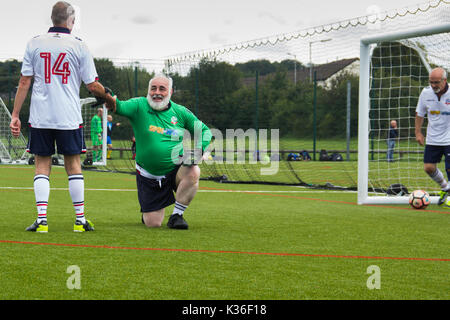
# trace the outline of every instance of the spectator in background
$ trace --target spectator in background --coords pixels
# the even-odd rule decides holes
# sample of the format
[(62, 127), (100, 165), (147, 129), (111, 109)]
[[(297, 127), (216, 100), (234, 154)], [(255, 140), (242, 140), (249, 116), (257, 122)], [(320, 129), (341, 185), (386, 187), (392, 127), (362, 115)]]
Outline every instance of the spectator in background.
[(120, 122), (116, 123), (113, 123), (113, 120), (112, 115), (108, 115), (107, 118), (107, 144), (108, 150), (107, 155), (107, 159), (111, 159), (112, 147), (112, 139), (111, 137), (113, 128), (117, 126), (120, 126)]
[(388, 132), (387, 147), (387, 160), (388, 162), (392, 162), (394, 161), (393, 156), (396, 143), (398, 139), (398, 134), (397, 121), (393, 119), (390, 123), (390, 127)]
[(103, 110), (102, 108), (98, 108), (97, 113), (92, 119), (91, 122), (91, 138), (93, 146), (93, 157), (92, 161), (95, 162), (100, 161), (102, 156), (101, 150), (102, 142), (102, 134), (103, 128), (102, 124)]

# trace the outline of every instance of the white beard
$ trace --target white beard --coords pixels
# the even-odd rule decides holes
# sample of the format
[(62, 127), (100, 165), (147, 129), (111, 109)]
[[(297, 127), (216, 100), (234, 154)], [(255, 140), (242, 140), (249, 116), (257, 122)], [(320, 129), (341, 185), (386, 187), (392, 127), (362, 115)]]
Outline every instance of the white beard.
[(150, 94), (149, 95), (148, 93), (147, 98), (149, 104), (154, 110), (159, 111), (166, 109), (170, 101), (171, 96), (169, 95), (165, 97), (162, 101), (158, 102), (154, 102)]
[(439, 88), (435, 88), (437, 89), (433, 89), (433, 90), (435, 93), (436, 94), (440, 93), (441, 91), (441, 89)]

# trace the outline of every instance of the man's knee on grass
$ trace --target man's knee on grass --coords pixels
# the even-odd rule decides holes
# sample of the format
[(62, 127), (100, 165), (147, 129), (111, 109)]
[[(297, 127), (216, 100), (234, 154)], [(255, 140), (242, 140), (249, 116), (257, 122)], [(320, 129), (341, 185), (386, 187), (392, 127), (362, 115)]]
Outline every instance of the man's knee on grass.
[(151, 228), (158, 228), (162, 226), (162, 222), (164, 218), (164, 209), (161, 209), (161, 210), (150, 212), (143, 213), (143, 221), (146, 227)]

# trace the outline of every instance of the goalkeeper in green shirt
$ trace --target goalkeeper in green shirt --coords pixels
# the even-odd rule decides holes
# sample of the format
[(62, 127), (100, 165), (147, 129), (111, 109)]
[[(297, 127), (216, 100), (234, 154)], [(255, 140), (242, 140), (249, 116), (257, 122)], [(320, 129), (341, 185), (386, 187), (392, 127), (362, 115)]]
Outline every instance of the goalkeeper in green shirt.
[[(172, 79), (166, 75), (160, 74), (151, 79), (149, 83), (149, 91), (147, 97), (133, 98), (126, 101), (121, 101), (115, 97), (116, 101), (115, 112), (128, 118), (132, 125), (136, 142), (136, 174), (138, 197), (142, 214), (142, 222), (148, 227), (160, 227), (164, 218), (165, 208), (175, 203), (174, 210), (167, 223), (168, 227), (176, 229), (188, 229), (188, 225), (182, 215), (194, 197), (199, 187), (200, 169), (196, 164), (202, 159), (202, 155), (211, 141), (212, 135), (208, 127), (199, 120), (193, 113), (183, 106), (177, 104), (170, 100), (173, 92), (172, 85)], [(183, 137), (188, 131), (194, 139), (194, 146), (195, 156), (191, 156), (191, 152), (184, 152), (183, 143)]]
[(93, 146), (93, 162), (96, 162), (101, 160), (102, 154), (101, 148), (102, 144), (102, 134), (103, 128), (102, 123), (103, 109), (98, 107), (97, 114), (92, 118), (91, 123), (91, 138)]

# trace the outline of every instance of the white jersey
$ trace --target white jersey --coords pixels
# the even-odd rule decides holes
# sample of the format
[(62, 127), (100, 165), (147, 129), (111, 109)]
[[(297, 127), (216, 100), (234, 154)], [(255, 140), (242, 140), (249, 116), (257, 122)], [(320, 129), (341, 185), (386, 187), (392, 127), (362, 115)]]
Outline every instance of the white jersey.
[(436, 146), (450, 145), (450, 91), (447, 86), (447, 90), (440, 98), (436, 95), (431, 87), (427, 87), (421, 92), (416, 110), (417, 115), (421, 117), (427, 116), (428, 122), (426, 138), (426, 144), (429, 145), (438, 145)]
[(29, 122), (32, 127), (50, 129), (72, 130), (77, 129), (83, 124), (79, 93), (82, 80), (86, 85), (94, 82), (98, 77), (92, 56), (86, 46), (81, 40), (70, 34), (69, 29), (56, 27), (52, 27), (47, 34), (35, 37), (28, 42), (21, 70), (22, 76), (33, 76), (34, 80), (31, 101)]

